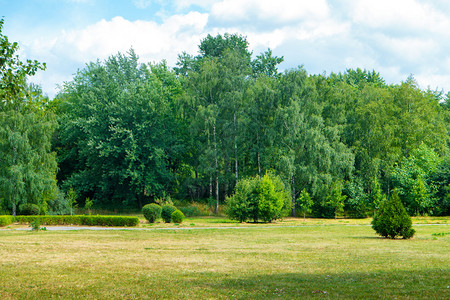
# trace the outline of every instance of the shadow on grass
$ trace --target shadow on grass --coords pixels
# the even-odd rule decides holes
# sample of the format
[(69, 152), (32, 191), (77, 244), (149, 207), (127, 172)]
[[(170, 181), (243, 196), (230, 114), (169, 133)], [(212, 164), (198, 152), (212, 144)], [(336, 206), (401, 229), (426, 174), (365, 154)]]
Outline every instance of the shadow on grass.
[[(329, 273), (319, 274), (285, 273), (277, 274), (244, 276), (237, 278), (216, 278), (211, 278), (214, 282), (207, 280), (198, 283), (201, 287), (215, 290), (222, 296), (233, 298), (241, 298), (264, 299), (270, 298), (299, 299), (313, 297), (342, 298), (349, 299), (362, 298), (366, 299), (383, 298), (446, 299), (450, 299), (450, 269), (433, 269), (421, 271), (400, 271), (378, 272), (352, 272), (337, 274)], [(219, 274), (210, 275), (215, 277)]]

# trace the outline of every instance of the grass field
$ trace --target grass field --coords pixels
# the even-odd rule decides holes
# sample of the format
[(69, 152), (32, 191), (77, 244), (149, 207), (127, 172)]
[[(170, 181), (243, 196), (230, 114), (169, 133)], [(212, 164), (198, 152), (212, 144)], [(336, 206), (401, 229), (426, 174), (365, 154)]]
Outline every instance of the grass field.
[(46, 299), (50, 298), (125, 299), (253, 299), (279, 298), (283, 299), (324, 298), (335, 298), (450, 299), (450, 226), (446, 225), (448, 218), (423, 218), (414, 220), (416, 224), (441, 223), (433, 225), (415, 225), (417, 233), (413, 240), (388, 240), (377, 237), (369, 225), (370, 220), (341, 220), (287, 219), (281, 223), (269, 224), (247, 224), (225, 223), (215, 218), (198, 218), (189, 220), (178, 226), (186, 230), (167, 229), (168, 224), (140, 225), (153, 230), (87, 231), (38, 231), (0, 230), (0, 299)]

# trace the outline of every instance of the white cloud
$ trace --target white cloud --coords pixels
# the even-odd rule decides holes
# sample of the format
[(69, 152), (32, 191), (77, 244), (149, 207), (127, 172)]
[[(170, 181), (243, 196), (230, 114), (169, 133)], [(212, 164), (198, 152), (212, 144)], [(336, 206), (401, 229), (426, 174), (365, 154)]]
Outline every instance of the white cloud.
[(418, 82), (421, 89), (426, 89), (430, 88), (432, 90), (437, 90), (439, 91), (445, 89), (447, 93), (448, 91), (449, 93), (450, 83), (450, 75), (442, 74), (437, 74), (433, 72), (428, 73), (426, 72), (414, 76), (417, 81)]
[[(162, 23), (147, 21), (130, 21), (122, 17), (103, 20), (81, 29), (62, 31), (31, 31), (22, 34), (21, 46), (26, 57), (48, 62), (48, 70), (38, 75), (37, 79), (42, 80), (43, 88), (51, 94), (55, 84), (70, 79), (73, 73), (87, 62), (105, 58), (118, 52), (125, 52), (132, 46), (143, 62), (166, 59), (169, 65), (174, 66), (178, 54), (184, 51), (196, 55), (200, 40), (208, 34), (238, 33), (247, 36), (251, 49), (257, 54), (269, 47), (273, 49), (276, 56), (285, 56), (284, 68), (293, 68), (303, 63), (309, 73), (342, 72), (349, 68), (375, 69), (390, 83), (399, 83), (413, 73), (421, 87), (440, 87), (450, 91), (450, 61), (450, 10), (442, 9), (444, 2), (439, 5), (432, 0), (391, 0), (368, 1), (362, 0), (316, 1), (302, 0), (296, 1), (280, 0), (276, 1), (259, 0), (176, 0), (169, 5), (161, 4)], [(173, 14), (168, 7), (186, 11), (200, 8), (204, 13), (193, 11), (186, 13)], [(151, 3), (146, 0), (138, 0), (138, 5), (144, 6)], [(163, 0), (152, 0), (158, 3)]]
[[(34, 38), (24, 42), (25, 57), (47, 62), (48, 70), (32, 79), (32, 81), (43, 85), (44, 89), (53, 97), (55, 90), (55, 82), (60, 83), (70, 79), (70, 75), (76, 72), (77, 68), (81, 68), (87, 63), (98, 59), (102, 60), (119, 52), (126, 53), (132, 46), (143, 62), (157, 62), (166, 59), (170, 65), (175, 65), (177, 55), (184, 51), (196, 53), (199, 40), (205, 35), (205, 28), (209, 15), (196, 12), (192, 12), (185, 15), (174, 15), (168, 18), (161, 24), (151, 21), (130, 21), (120, 17), (115, 17), (110, 20), (103, 20), (79, 30), (62, 31), (51, 37)], [(70, 66), (72, 69), (68, 75), (67, 70)]]
[(389, 0), (367, 1), (358, 1), (354, 0), (352, 3), (351, 17), (356, 24), (368, 26), (375, 29), (386, 29), (392, 32), (407, 32), (417, 34), (425, 32), (438, 33), (448, 35), (448, 30), (450, 23), (450, 18), (434, 7), (424, 1), (410, 0), (399, 0), (393, 1)]
[(133, 0), (133, 4), (138, 8), (140, 9), (144, 9), (151, 5), (152, 4), (152, 0)]
[(317, 1), (303, 0), (292, 1), (286, 0), (280, 0), (276, 1), (270, 0), (250, 0), (246, 1), (238, 0), (224, 0), (214, 4), (211, 9), (211, 15), (221, 21), (231, 21), (233, 22), (246, 21), (250, 22), (255, 20), (255, 17), (260, 20), (265, 20), (270, 22), (279, 23), (296, 21), (300, 21), (306, 19), (322, 19), (327, 17), (329, 13), (329, 8), (325, 0), (315, 0)]
[(189, 8), (193, 6), (197, 6), (201, 7), (205, 9), (209, 9), (214, 3), (218, 2), (218, 0), (175, 0), (174, 2), (177, 9), (184, 9)]
[(400, 62), (401, 61), (410, 65), (415, 65), (419, 63), (425, 59), (423, 58), (435, 56), (438, 48), (437, 42), (431, 38), (403, 37), (393, 37), (387, 36), (383, 34), (375, 34), (375, 39), (379, 46), (381, 46), (382, 50), (388, 53), (390, 57)]

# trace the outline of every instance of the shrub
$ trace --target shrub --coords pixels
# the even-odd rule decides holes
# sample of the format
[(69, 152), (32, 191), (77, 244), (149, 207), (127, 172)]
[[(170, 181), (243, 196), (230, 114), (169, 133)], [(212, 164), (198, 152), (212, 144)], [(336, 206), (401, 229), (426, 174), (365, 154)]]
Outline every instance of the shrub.
[(245, 179), (238, 182), (235, 194), (231, 197), (227, 199), (227, 215), (231, 218), (243, 222), (248, 220), (268, 222), (281, 218), (289, 213), (291, 203), (289, 193), (285, 188), (280, 178), (271, 174), (267, 174), (262, 177), (257, 177)]
[(142, 209), (142, 212), (144, 216), (148, 221), (150, 223), (154, 223), (157, 219), (161, 217), (161, 214), (162, 210), (161, 206), (155, 203), (151, 203), (153, 204), (149, 204), (145, 205)]
[(392, 195), (389, 199), (385, 200), (380, 204), (379, 209), (375, 214), (372, 223), (372, 228), (380, 235), (384, 237), (393, 239), (398, 236), (402, 236), (404, 239), (408, 239), (414, 236), (415, 231), (412, 227), (412, 223), (411, 218), (407, 213), (396, 191)]
[(7, 215), (3, 216), (0, 216), (0, 226), (6, 226), (12, 224), (14, 220), (13, 216)]
[(169, 223), (171, 222), (171, 217), (173, 212), (178, 209), (175, 206), (171, 205), (163, 205), (162, 207), (161, 216), (164, 221), (164, 222)]
[(45, 227), (41, 227), (41, 220), (40, 218), (36, 218), (35, 220), (30, 223), (30, 226), (33, 231), (46, 230), (46, 228)]
[(257, 206), (256, 194), (256, 190), (257, 178), (247, 178), (239, 181), (236, 186), (235, 190), (235, 194), (231, 197), (227, 198), (227, 206), (226, 213), (230, 219), (236, 220), (240, 222), (246, 222), (250, 217), (252, 212), (254, 213), (253, 207)]
[(80, 215), (76, 215), (72, 216), (68, 215), (63, 216), (57, 215), (52, 216), (17, 216), (16, 221), (22, 224), (26, 223), (30, 223), (38, 219), (40, 220), (40, 224), (45, 225), (77, 225), (100, 226), (125, 226), (129, 227), (138, 225), (139, 221), (138, 217), (120, 216), (100, 216)]
[(35, 204), (28, 203), (24, 203), (24, 204), (19, 205), (19, 213), (22, 215), (38, 215), (40, 212), (39, 206)]
[(198, 205), (188, 205), (190, 206), (180, 207), (179, 206), (179, 210), (187, 217), (201, 216), (204, 215)]
[(181, 210), (178, 209), (176, 210), (171, 214), (171, 218), (174, 223), (182, 223), (185, 217), (185, 216)]

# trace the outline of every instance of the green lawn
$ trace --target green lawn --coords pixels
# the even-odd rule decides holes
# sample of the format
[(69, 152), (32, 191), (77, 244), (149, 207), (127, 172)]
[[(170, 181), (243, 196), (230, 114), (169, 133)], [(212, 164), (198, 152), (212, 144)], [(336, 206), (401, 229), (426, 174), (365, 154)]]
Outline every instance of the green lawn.
[[(327, 298), (450, 299), (450, 226), (446, 225), (447, 219), (442, 218), (434, 222), (444, 224), (428, 226), (415, 226), (418, 235), (412, 240), (388, 240), (377, 237), (370, 226), (358, 225), (353, 223), (370, 221), (338, 220), (289, 220), (271, 225), (259, 224), (249, 224), (249, 228), (223, 228), (234, 223), (213, 223), (220, 220), (212, 218), (187, 219), (182, 227), (204, 227), (220, 225), (221, 229), (196, 229), (178, 230), (156, 229), (167, 224), (155, 224), (155, 230), (139, 231), (36, 231), (0, 230), (0, 299), (90, 298), (95, 299), (247, 299), (280, 298), (284, 299)], [(277, 227), (277, 225), (296, 226), (305, 223), (303, 227)], [(430, 223), (434, 221), (428, 220), (415, 220), (420, 223)], [(151, 228), (144, 223), (141, 227)]]

